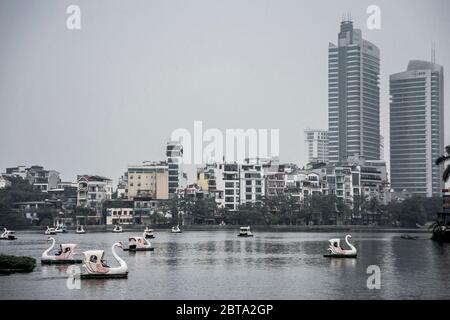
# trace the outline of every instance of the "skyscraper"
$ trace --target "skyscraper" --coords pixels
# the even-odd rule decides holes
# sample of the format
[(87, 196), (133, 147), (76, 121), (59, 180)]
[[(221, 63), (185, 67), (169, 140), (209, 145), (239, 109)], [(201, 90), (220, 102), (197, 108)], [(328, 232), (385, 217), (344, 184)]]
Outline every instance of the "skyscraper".
[(442, 167), (434, 165), (435, 159), (444, 153), (444, 122), (443, 67), (432, 62), (413, 60), (408, 63), (407, 70), (390, 76), (390, 92), (391, 96), (390, 111), (390, 141), (391, 187), (396, 191), (406, 190), (412, 193), (422, 194), (428, 196), (440, 194), (440, 189), (444, 187), (441, 179)]
[(307, 158), (308, 163), (314, 162), (318, 162), (327, 163), (328, 159), (328, 132), (325, 130), (308, 129), (304, 131), (305, 137), (305, 141), (306, 153), (308, 156), (308, 160)]
[(380, 117), (379, 84), (380, 56), (378, 47), (362, 38), (361, 30), (353, 28), (353, 22), (347, 20), (341, 22), (337, 45), (330, 43), (328, 51), (328, 62), (329, 128), (328, 137), (329, 141), (328, 154), (329, 161), (342, 161), (351, 156), (361, 156), (368, 160), (375, 160), (380, 159)]

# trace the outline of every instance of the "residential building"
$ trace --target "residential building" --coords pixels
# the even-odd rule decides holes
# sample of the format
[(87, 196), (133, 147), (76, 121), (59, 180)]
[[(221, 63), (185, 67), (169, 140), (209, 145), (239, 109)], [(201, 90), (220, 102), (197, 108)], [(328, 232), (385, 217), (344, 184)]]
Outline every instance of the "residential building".
[(168, 164), (165, 162), (144, 162), (140, 165), (132, 165), (128, 166), (127, 177), (127, 198), (132, 199), (136, 197), (151, 197), (154, 199), (168, 199), (169, 195), (168, 191), (169, 187)]
[(354, 29), (352, 21), (344, 20), (341, 24), (337, 45), (330, 43), (328, 50), (328, 117), (329, 121), (328, 136), (328, 160), (333, 162), (344, 161), (350, 156), (358, 155), (370, 160), (380, 160), (380, 95), (379, 91), (380, 55), (378, 47), (362, 38), (361, 29)]
[(81, 207), (94, 208), (99, 214), (102, 207), (103, 202), (111, 199), (112, 193), (112, 180), (108, 178), (96, 175), (78, 175), (77, 178), (77, 206)]
[(167, 143), (166, 149), (166, 153), (168, 166), (168, 189), (169, 197), (173, 197), (176, 196), (176, 192), (178, 187), (184, 187), (186, 183), (186, 177), (183, 173), (182, 166), (183, 148), (181, 143), (175, 141), (171, 141)]
[(307, 156), (307, 162), (310, 163), (314, 162), (327, 163), (328, 161), (328, 131), (324, 130), (312, 129), (308, 129), (304, 131), (305, 137), (305, 153)]
[[(253, 204), (257, 203), (261, 201), (265, 193), (264, 185), (264, 173), (262, 167), (262, 163), (257, 159), (245, 159), (244, 163), (239, 165), (239, 204)], [(233, 195), (229, 190), (229, 196)], [(227, 192), (226, 190), (225, 196), (227, 196)]]
[(6, 172), (5, 175), (8, 176), (20, 177), (29, 181), (29, 183), (39, 190), (43, 192), (47, 192), (52, 189), (56, 188), (58, 183), (60, 182), (59, 173), (54, 170), (45, 170), (42, 166), (34, 165), (28, 168), (22, 165), (16, 167), (6, 168)]

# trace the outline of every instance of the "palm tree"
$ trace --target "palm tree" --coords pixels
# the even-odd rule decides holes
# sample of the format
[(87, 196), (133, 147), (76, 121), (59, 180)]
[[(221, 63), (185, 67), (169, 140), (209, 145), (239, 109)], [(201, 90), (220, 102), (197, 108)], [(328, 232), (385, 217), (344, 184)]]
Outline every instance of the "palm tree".
[[(436, 165), (445, 164), (446, 161), (450, 160), (450, 145), (449, 145), (445, 147), (445, 154), (436, 159)], [(443, 173), (443, 174), (442, 178), (445, 183), (450, 177), (450, 164), (447, 164), (447, 165)]]

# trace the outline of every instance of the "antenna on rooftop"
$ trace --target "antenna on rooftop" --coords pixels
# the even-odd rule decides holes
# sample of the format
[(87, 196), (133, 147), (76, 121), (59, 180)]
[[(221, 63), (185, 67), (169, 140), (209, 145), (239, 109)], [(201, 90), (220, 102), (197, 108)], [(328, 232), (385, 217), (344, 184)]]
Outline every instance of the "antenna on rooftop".
[(431, 61), (434, 65), (436, 59), (435, 54), (435, 43), (433, 40), (431, 47)]

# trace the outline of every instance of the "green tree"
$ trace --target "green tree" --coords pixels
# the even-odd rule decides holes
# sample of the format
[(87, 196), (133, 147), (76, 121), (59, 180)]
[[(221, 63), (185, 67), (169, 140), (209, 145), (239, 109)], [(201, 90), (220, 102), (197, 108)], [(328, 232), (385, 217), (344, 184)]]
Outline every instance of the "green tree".
[[(444, 164), (448, 161), (450, 160), (450, 145), (449, 145), (445, 147), (445, 154), (436, 159), (436, 165), (439, 165)], [(442, 178), (445, 183), (450, 177), (450, 164), (447, 164), (443, 173), (443, 174)]]

